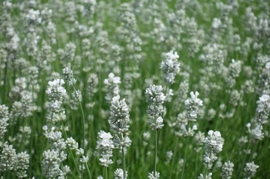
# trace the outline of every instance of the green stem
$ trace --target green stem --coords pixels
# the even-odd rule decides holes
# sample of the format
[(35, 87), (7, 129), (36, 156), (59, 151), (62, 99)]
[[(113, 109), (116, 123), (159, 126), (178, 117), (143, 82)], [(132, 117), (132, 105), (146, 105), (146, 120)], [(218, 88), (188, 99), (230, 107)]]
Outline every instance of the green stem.
[[(82, 148), (84, 149), (85, 134), (85, 128), (84, 130), (85, 122), (85, 118), (84, 111), (82, 105), (82, 104), (83, 103), (79, 102), (80, 109), (82, 114), (82, 118), (83, 122), (82, 121), (83, 125), (82, 123), (83, 126), (83, 130), (82, 128), (83, 135)], [(74, 91), (76, 91), (76, 87), (75, 89), (74, 85), (72, 85)]]
[(196, 152), (195, 163), (195, 172), (193, 172), (192, 177), (193, 178), (195, 178), (195, 176), (197, 173), (197, 165), (198, 161), (197, 163), (198, 159), (198, 152)]
[[(250, 154), (246, 154), (242, 163), (241, 168), (242, 169), (240, 169), (238, 174), (240, 175), (240, 172), (244, 169), (246, 162), (247, 164), (247, 159), (249, 158), (248, 155), (251, 155), (252, 151), (251, 152), (250, 150)], [(248, 150), (249, 148), (251, 151), (250, 147), (251, 142), (249, 138), (248, 144), (246, 148)]]
[[(80, 170), (78, 168), (77, 164), (75, 160), (75, 158), (70, 148), (68, 148), (69, 155), (70, 154), (71, 154), (73, 161), (75, 165), (76, 171), (77, 169), (78, 174), (80, 174)], [(64, 134), (67, 139), (67, 135), (65, 130), (64, 129)]]
[(3, 87), (2, 100), (3, 98), (2, 104), (5, 104), (5, 100), (6, 94), (5, 96), (6, 91), (5, 93), (6, 89), (7, 84), (6, 86), (7, 80), (7, 67), (8, 69), (7, 65), (8, 61), (7, 60), (5, 64), (4, 75), (4, 83)]
[[(170, 167), (173, 168), (171, 167), (175, 166), (175, 163), (174, 165), (176, 157), (177, 153), (176, 153), (178, 146), (179, 141), (179, 137), (177, 137), (175, 143), (174, 149), (173, 152), (174, 152), (172, 160)], [(173, 173), (174, 172), (170, 172), (170, 178), (171, 176)]]
[[(126, 179), (126, 168), (125, 157), (125, 153), (124, 146), (122, 146), (122, 152), (123, 166), (123, 173), (124, 179)], [(124, 138), (123, 134), (121, 134), (122, 138), (122, 142), (124, 139)]]
[(90, 178), (91, 179), (92, 179), (91, 173), (89, 167), (87, 163), (86, 162), (86, 166), (88, 174)]
[(157, 128), (155, 131), (155, 151), (154, 164), (154, 175), (156, 178), (156, 172), (157, 158)]
[(105, 175), (106, 179), (108, 179), (108, 167), (106, 167), (106, 177)]
[(85, 128), (84, 130), (85, 122), (85, 117), (83, 108), (81, 102), (80, 103), (80, 107), (82, 115), (83, 123), (83, 139), (82, 148), (84, 149), (85, 133)]
[(185, 170), (186, 160), (187, 152), (188, 148), (189, 140), (187, 140), (187, 144), (185, 150), (184, 161), (183, 170), (181, 175), (181, 179), (183, 178)]
[(79, 170), (75, 160), (75, 158), (72, 151), (69, 149), (68, 150), (71, 155), (75, 165), (75, 167), (79, 175), (81, 172), (80, 170)]

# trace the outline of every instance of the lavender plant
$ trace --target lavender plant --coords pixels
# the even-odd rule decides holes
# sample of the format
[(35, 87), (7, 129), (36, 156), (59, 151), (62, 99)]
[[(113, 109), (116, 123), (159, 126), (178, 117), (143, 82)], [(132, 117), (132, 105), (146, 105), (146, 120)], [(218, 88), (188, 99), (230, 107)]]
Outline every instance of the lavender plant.
[[(193, 1), (159, 0), (128, 1), (82, 0), (33, 0), (25, 1), (3, 0), (0, 4), (0, 167), (0, 177), (5, 178), (160, 178), (252, 178), (269, 176), (269, 162), (266, 158), (270, 141), (269, 125), (270, 65), (270, 6), (268, 1), (240, 0)], [(150, 163), (152, 155), (155, 161)], [(148, 129), (153, 129), (153, 135)]]

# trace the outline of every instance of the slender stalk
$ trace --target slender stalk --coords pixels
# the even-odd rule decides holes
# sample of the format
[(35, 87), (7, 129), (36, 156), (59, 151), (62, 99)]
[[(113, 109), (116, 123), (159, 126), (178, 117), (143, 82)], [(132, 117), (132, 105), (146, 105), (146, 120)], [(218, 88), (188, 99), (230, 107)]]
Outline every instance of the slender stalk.
[(86, 162), (86, 166), (88, 174), (90, 178), (91, 179), (92, 179), (91, 173), (89, 167), (87, 163)]
[(198, 161), (197, 163), (198, 159), (198, 152), (196, 152), (195, 163), (195, 170), (192, 175), (192, 178), (195, 178), (196, 173), (197, 175), (197, 169), (198, 171), (197, 167)]
[[(252, 155), (250, 154), (246, 154), (244, 158), (244, 160), (242, 160), (241, 169), (237, 171), (240, 172), (238, 174), (240, 175), (245, 166), (246, 163), (249, 157), (248, 156), (248, 155)], [(247, 147), (246, 148), (246, 149), (250, 149), (251, 151), (252, 154), (252, 152), (252, 150), (250, 148), (251, 142), (249, 139)]]
[[(74, 156), (72, 151), (71, 151), (69, 147), (68, 150), (69, 154), (71, 154), (73, 161), (75, 165), (75, 167), (79, 175), (81, 173), (78, 167)], [(65, 130), (64, 129), (64, 134), (67, 139), (67, 135)]]
[(106, 167), (106, 173), (105, 178), (108, 179), (108, 167)]
[(69, 149), (68, 150), (71, 155), (75, 165), (75, 167), (78, 173), (81, 174), (81, 172), (78, 167), (76, 163), (75, 158), (72, 151)]
[[(85, 133), (85, 128), (84, 130), (85, 122), (85, 118), (84, 113), (81, 102), (80, 103), (80, 107), (83, 118), (82, 117), (83, 121), (83, 138), (82, 147), (84, 150)], [(83, 173), (82, 171), (82, 178), (84, 178)], [(90, 174), (90, 176), (91, 176), (91, 175)]]
[(186, 160), (187, 152), (188, 148), (189, 140), (187, 140), (187, 144), (185, 150), (184, 161), (183, 170), (181, 175), (181, 179), (183, 178), (185, 170)]
[(84, 130), (85, 122), (85, 117), (83, 108), (81, 102), (80, 103), (80, 107), (82, 115), (83, 125), (83, 139), (82, 148), (84, 149), (85, 133), (85, 128)]
[(157, 158), (157, 128), (155, 131), (155, 150), (154, 163), (154, 175), (156, 178), (156, 172)]
[[(174, 152), (172, 160), (170, 167), (176, 166), (175, 165), (175, 161), (177, 153), (178, 144), (179, 142), (179, 137), (177, 137), (176, 140), (173, 152)], [(173, 173), (174, 172), (170, 172), (170, 178), (171, 176)]]
[[(82, 117), (83, 123), (82, 121), (83, 125), (83, 131), (82, 129), (83, 134), (83, 138), (82, 147), (84, 149), (85, 134), (85, 128), (84, 130), (85, 122), (85, 118), (84, 111), (82, 105), (82, 104), (83, 103), (79, 102), (80, 109), (81, 111)], [(74, 85), (72, 85), (74, 91), (76, 91), (76, 89)]]
[[(125, 158), (125, 153), (124, 146), (122, 146), (122, 153), (123, 167), (123, 173), (124, 179), (126, 179), (126, 164), (125, 161), (126, 163)], [(122, 138), (122, 142), (124, 139), (124, 138), (123, 134), (121, 134)]]
[(5, 64), (4, 75), (4, 83), (3, 87), (2, 100), (3, 98), (2, 104), (5, 104), (5, 100), (6, 94), (5, 96), (6, 91), (5, 93), (6, 89), (7, 84), (6, 86), (7, 82), (7, 67), (8, 69), (7, 65), (8, 61), (7, 60)]

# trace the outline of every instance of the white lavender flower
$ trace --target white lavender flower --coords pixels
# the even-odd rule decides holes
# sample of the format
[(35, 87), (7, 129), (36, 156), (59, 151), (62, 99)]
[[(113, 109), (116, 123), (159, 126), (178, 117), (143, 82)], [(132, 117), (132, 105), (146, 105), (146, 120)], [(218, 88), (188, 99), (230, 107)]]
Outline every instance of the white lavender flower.
[(49, 66), (49, 62), (53, 61), (53, 58), (51, 50), (51, 46), (49, 45), (44, 41), (42, 41), (42, 46), (40, 50), (39, 49), (36, 61), (37, 65), (40, 69), (49, 70), (50, 70), (51, 67)]
[(110, 115), (109, 122), (111, 127), (115, 132), (119, 133), (123, 133), (128, 131), (130, 119), (129, 116), (129, 110), (127, 105), (125, 101), (125, 99), (120, 100), (120, 96), (116, 96), (112, 98), (110, 110)]
[(256, 121), (257, 122), (260, 124), (263, 124), (268, 123), (268, 119), (270, 112), (270, 96), (266, 94), (263, 94), (259, 99), (257, 103), (258, 105), (256, 110), (257, 114)]
[(121, 78), (116, 76), (112, 73), (111, 72), (108, 76), (108, 78), (104, 80), (104, 83), (106, 87), (106, 94), (105, 99), (110, 102), (113, 97), (118, 95), (119, 93), (119, 84), (121, 83), (120, 79)]
[(97, 148), (100, 158), (99, 160), (101, 165), (107, 167), (111, 164), (114, 162), (111, 159), (111, 158), (113, 155), (112, 151), (114, 147), (114, 145), (112, 139), (113, 138), (111, 134), (109, 132), (107, 133), (103, 131), (100, 131), (98, 134), (98, 138), (97, 145), (96, 150)]
[(98, 82), (98, 78), (96, 74), (91, 74), (88, 79), (87, 82), (88, 86), (87, 84), (87, 91), (89, 96), (91, 97), (98, 91), (97, 88)]
[(52, 128), (49, 132), (47, 126), (45, 126), (43, 127), (44, 131), (44, 134), (45, 136), (49, 141), (52, 145), (52, 149), (62, 150), (66, 149), (66, 144), (63, 138), (62, 137), (62, 133), (58, 131), (54, 131), (54, 128)]
[(14, 167), (16, 156), (16, 152), (12, 145), (8, 145), (8, 144), (9, 143), (5, 142), (2, 148), (2, 150), (0, 156), (1, 161), (0, 162), (0, 171), (6, 172), (4, 171), (10, 171), (14, 169)]
[(211, 71), (213, 71), (217, 74), (221, 74), (223, 72), (224, 62), (226, 58), (226, 51), (225, 51), (223, 46), (219, 44), (214, 43), (210, 43), (203, 47), (203, 52), (200, 56), (199, 59), (205, 62), (206, 62), (209, 67), (210, 67)]
[(146, 98), (148, 103), (159, 104), (163, 104), (165, 100), (166, 97), (165, 96), (163, 92), (163, 89), (161, 85), (151, 85), (150, 87), (146, 89)]
[(27, 177), (26, 170), (27, 170), (29, 166), (29, 162), (30, 156), (25, 152), (21, 152), (16, 155), (16, 161), (15, 159), (14, 169), (13, 169), (15, 172), (17, 177), (19, 178), (23, 178)]
[(8, 108), (4, 105), (0, 105), (0, 136), (1, 140), (3, 138), (6, 131), (7, 131), (6, 127), (8, 126), (9, 115)]
[(71, 137), (70, 137), (66, 139), (66, 143), (68, 147), (72, 150), (73, 150), (77, 151), (78, 149), (78, 143)]
[(171, 52), (169, 52), (165, 54), (165, 58), (161, 63), (161, 67), (160, 67), (163, 73), (163, 78), (165, 82), (170, 84), (174, 83), (175, 76), (180, 72), (180, 65), (178, 61), (177, 61), (179, 57), (177, 53), (178, 52), (169, 51)]
[(167, 151), (166, 154), (166, 159), (165, 164), (168, 164), (171, 160), (173, 156), (173, 152), (171, 151)]
[(166, 100), (165, 98), (166, 101), (171, 102), (172, 98), (173, 95), (174, 97), (173, 90), (171, 89), (169, 89), (166, 94)]
[(143, 135), (143, 145), (146, 146), (147, 146), (150, 138), (151, 134), (148, 130), (147, 132), (144, 132)]
[(235, 61), (233, 58), (232, 61), (230, 65), (229, 64), (229, 69), (230, 75), (234, 78), (238, 77), (241, 71), (241, 61)]
[(176, 126), (179, 130), (176, 131), (176, 135), (179, 136), (194, 136), (196, 129), (197, 131), (197, 125), (195, 124), (190, 123), (194, 121), (189, 121), (189, 119), (187, 117), (186, 111), (183, 112), (178, 114), (177, 119), (175, 125), (176, 123)]
[(148, 179), (159, 179), (160, 177), (160, 173), (158, 172), (151, 172), (150, 174), (149, 172)]
[(48, 87), (46, 91), (47, 95), (48, 93), (49, 101), (45, 103), (45, 105), (48, 110), (48, 112), (46, 116), (48, 126), (51, 127), (55, 122), (65, 120), (66, 118), (65, 111), (62, 107), (63, 102), (64, 103), (68, 96), (64, 87), (63, 86), (64, 82), (65, 84), (64, 80), (60, 79), (56, 79), (52, 81), (49, 81)]
[(120, 96), (114, 96), (111, 102), (110, 113), (109, 123), (111, 127), (115, 134), (114, 137), (114, 144), (115, 148), (121, 149), (123, 148), (125, 149), (131, 145), (131, 141), (128, 136), (128, 132), (130, 120), (129, 115), (129, 110), (127, 105), (125, 101), (125, 99), (120, 100)]
[(16, 152), (12, 145), (8, 145), (8, 144), (6, 141), (1, 148), (2, 148), (2, 150), (0, 154), (0, 171), (3, 172), (7, 172), (14, 171), (17, 177), (19, 178), (23, 178), (27, 177), (26, 170), (27, 170), (29, 166), (29, 162), (30, 156), (25, 152), (23, 152), (16, 154)]
[(116, 171), (114, 173), (114, 179), (123, 179), (127, 179), (128, 174), (126, 170), (125, 173), (125, 178), (124, 178), (124, 174), (123, 169), (118, 169), (120, 168), (116, 169)]
[(80, 91), (81, 90), (76, 90), (72, 92), (70, 101), (70, 105), (71, 109), (76, 110), (77, 110), (77, 109), (79, 105), (82, 101), (82, 95)]
[(230, 179), (232, 175), (234, 164), (232, 162), (228, 161), (229, 162), (225, 162), (222, 167), (222, 170), (220, 175), (222, 179)]
[(70, 42), (67, 44), (66, 45), (64, 53), (64, 58), (62, 59), (62, 63), (66, 64), (67, 62), (68, 64), (71, 63), (74, 59), (75, 55), (76, 45), (74, 43)]
[(187, 98), (188, 97), (189, 85), (188, 80), (184, 80), (184, 81), (180, 83), (179, 88), (177, 94), (177, 96), (178, 100), (176, 101), (184, 102)]
[(27, 13), (25, 17), (29, 22), (27, 23), (31, 24), (35, 23), (39, 23), (41, 22), (41, 18), (39, 17), (40, 15), (40, 11), (38, 10), (31, 9), (28, 11), (28, 15)]
[(254, 162), (249, 162), (251, 163), (246, 163), (246, 168), (245, 166), (244, 171), (245, 179), (249, 179), (253, 177), (254, 176), (256, 172), (259, 167), (258, 165), (254, 164)]
[(250, 126), (251, 128), (250, 122), (248, 126), (247, 124), (248, 130), (249, 134), (250, 133), (252, 141), (253, 140), (262, 140), (264, 137), (264, 132), (261, 130), (263, 130), (263, 126), (261, 124), (257, 123), (255, 123), (253, 128), (251, 130)]
[(73, 77), (73, 72), (70, 67), (65, 67), (62, 71), (64, 80), (68, 82), (68, 85), (72, 86), (73, 85), (76, 83), (76, 79)]
[(127, 132), (125, 135), (120, 135), (120, 136), (117, 134), (115, 134), (114, 139), (113, 138), (115, 148), (120, 149), (124, 148), (125, 152), (124, 150), (124, 155), (126, 152), (126, 147), (129, 147), (130, 146), (132, 141), (130, 139), (128, 136), (127, 134), (126, 136)]
[(18, 118), (25, 118), (31, 116), (36, 109), (36, 107), (37, 106), (33, 105), (33, 98), (32, 100), (33, 95), (28, 91), (22, 91), (21, 94), (21, 99), (20, 101), (16, 101), (12, 104), (12, 108), (10, 114), (11, 123), (12, 123), (16, 122)]
[(0, 64), (1, 62), (0, 68), (3, 69), (6, 67), (6, 63), (8, 58), (8, 52), (5, 50), (1, 48), (0, 51)]
[(195, 137), (196, 144), (195, 151), (198, 152), (201, 150), (205, 140), (205, 136), (203, 132), (199, 131), (195, 134), (194, 138)]
[(164, 95), (162, 86), (151, 85), (148, 89), (147, 87), (145, 94), (146, 94), (146, 100), (149, 104), (147, 111), (150, 117), (149, 121), (150, 127), (154, 130), (160, 129), (164, 126), (163, 122), (163, 118), (162, 118), (164, 110), (163, 104), (166, 98), (166, 96)]
[(61, 170), (61, 165), (62, 161), (67, 157), (63, 157), (63, 155), (57, 150), (46, 150), (48, 151), (44, 151), (43, 155), (43, 159), (41, 164), (42, 168), (42, 172), (45, 177), (48, 178), (54, 178), (62, 176), (64, 176), (66, 175), (65, 171), (67, 170)]
[(38, 77), (39, 71), (37, 67), (35, 66), (31, 66), (31, 68), (30, 66), (28, 70), (29, 70), (28, 74), (29, 72), (30, 83), (33, 85), (37, 85), (38, 81)]
[(239, 104), (241, 101), (241, 94), (237, 91), (239, 90), (234, 89), (236, 90), (234, 90), (231, 92), (230, 103), (234, 106), (240, 105)]
[(27, 86), (27, 82), (26, 78), (22, 77), (18, 78), (16, 78), (15, 83), (15, 84), (12, 88), (9, 94), (9, 97), (13, 99), (11, 100), (17, 100), (22, 97), (22, 92), (26, 90)]
[(60, 79), (55, 79), (57, 80), (49, 81), (47, 90), (46, 91), (46, 92), (48, 95), (50, 99), (55, 101), (56, 100), (62, 101), (62, 99), (65, 99), (67, 95), (65, 88), (62, 86), (65, 83), (64, 80)]
[(190, 96), (192, 96), (185, 101), (185, 106), (187, 111), (186, 116), (189, 121), (196, 121), (198, 113), (199, 113), (199, 108), (203, 105), (203, 101), (198, 98), (199, 93), (196, 91), (195, 93), (193, 92), (190, 93)]
[(199, 175), (198, 179), (212, 179), (212, 173), (209, 173), (204, 176), (203, 174), (201, 174)]
[(37, 54), (38, 50), (38, 43), (40, 38), (41, 37), (37, 35), (36, 32), (31, 32), (33, 33), (29, 33), (27, 34), (25, 39), (24, 40), (23, 44), (26, 49), (27, 54), (30, 56), (35, 56)]
[(217, 156), (216, 155), (221, 152), (223, 147), (224, 141), (224, 140), (221, 136), (220, 132), (218, 131), (214, 131), (210, 130), (208, 133), (208, 135), (205, 139), (204, 144), (205, 142), (205, 147), (204, 162), (208, 169), (211, 169), (213, 164), (213, 162), (217, 160)]

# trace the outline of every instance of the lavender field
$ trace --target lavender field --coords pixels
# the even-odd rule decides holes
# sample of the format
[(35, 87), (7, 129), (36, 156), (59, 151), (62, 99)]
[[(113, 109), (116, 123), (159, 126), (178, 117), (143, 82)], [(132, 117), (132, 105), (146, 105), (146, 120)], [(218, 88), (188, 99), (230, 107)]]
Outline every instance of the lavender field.
[(5, 0), (0, 3), (0, 179), (14, 179), (18, 178), (37, 179), (211, 179), (266, 179), (270, 178), (270, 29), (270, 2), (265, 0), (101, 0)]

